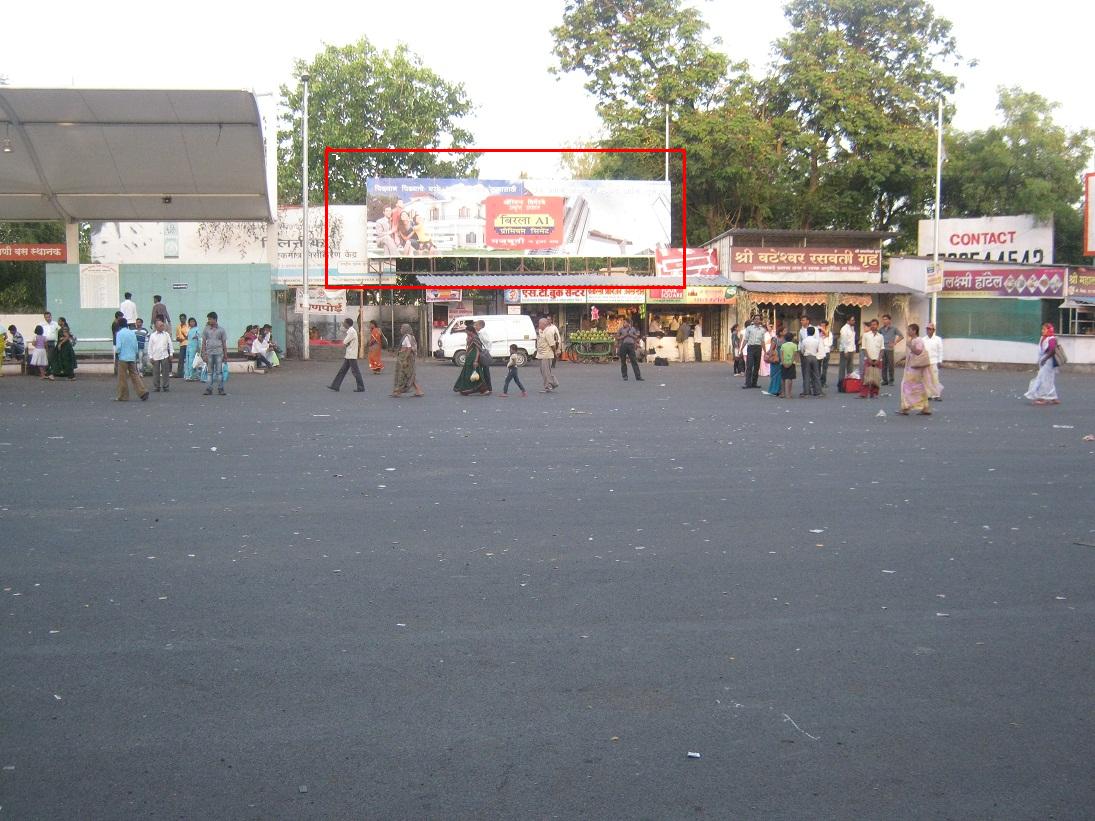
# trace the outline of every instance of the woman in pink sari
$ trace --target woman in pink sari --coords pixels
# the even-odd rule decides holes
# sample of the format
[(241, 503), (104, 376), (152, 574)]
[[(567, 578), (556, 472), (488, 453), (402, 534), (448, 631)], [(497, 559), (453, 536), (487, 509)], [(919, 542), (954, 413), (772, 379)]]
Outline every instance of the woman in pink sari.
[(922, 415), (931, 415), (930, 396), (935, 395), (938, 391), (931, 369), (930, 357), (925, 348), (923, 338), (915, 337), (909, 341), (900, 392), (901, 402), (899, 413), (908, 416), (910, 410), (917, 410)]
[(1057, 350), (1057, 342), (1054, 326), (1050, 323), (1044, 323), (1042, 330), (1042, 334), (1039, 344), (1039, 370), (1035, 378), (1031, 380), (1028, 391), (1023, 395), (1037, 405), (1054, 404), (1060, 404), (1055, 385), (1056, 370), (1058, 366), (1056, 354)]

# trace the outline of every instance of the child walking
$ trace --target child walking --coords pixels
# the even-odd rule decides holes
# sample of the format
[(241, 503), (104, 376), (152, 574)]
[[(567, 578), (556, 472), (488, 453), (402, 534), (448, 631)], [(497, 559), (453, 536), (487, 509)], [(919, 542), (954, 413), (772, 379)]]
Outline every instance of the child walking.
[(798, 347), (794, 340), (794, 335), (788, 331), (784, 338), (784, 342), (779, 349), (780, 366), (782, 367), (782, 397), (790, 400), (793, 396), (793, 384), (797, 376), (795, 363), (798, 352)]
[(48, 364), (48, 359), (43, 327), (40, 325), (34, 327), (34, 348), (29, 363), (31, 367), (37, 367), (39, 374), (42, 379), (47, 379), (46, 368)]
[(502, 398), (507, 398), (508, 394), (508, 388), (511, 382), (515, 382), (520, 391), (522, 397), (527, 397), (527, 393), (518, 375), (518, 348), (516, 344), (511, 344), (510, 349), (510, 356), (507, 362), (507, 375), (504, 384), (503, 393), (499, 395)]

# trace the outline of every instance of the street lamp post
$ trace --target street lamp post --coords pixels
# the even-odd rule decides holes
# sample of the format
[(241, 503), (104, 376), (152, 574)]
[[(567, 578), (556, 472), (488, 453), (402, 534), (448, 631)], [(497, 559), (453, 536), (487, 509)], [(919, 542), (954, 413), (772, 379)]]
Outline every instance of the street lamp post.
[(303, 151), (302, 184), (302, 234), (303, 264), (302, 279), (303, 289), (302, 304), (303, 338), (302, 355), (304, 360), (310, 360), (310, 320), (309, 269), (310, 265), (309, 252), (310, 229), (309, 222), (309, 176), (308, 159), (309, 155), (308, 134), (309, 86), (310, 77), (307, 73), (302, 76), (303, 90), (302, 140)]

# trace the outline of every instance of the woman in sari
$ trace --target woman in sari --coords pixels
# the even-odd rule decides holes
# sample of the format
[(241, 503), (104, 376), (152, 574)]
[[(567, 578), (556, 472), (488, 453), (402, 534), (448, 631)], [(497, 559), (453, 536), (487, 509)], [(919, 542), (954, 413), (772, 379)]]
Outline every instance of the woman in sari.
[(60, 317), (58, 321), (58, 331), (54, 369), (54, 375), (66, 378), (70, 380), (75, 380), (75, 372), (77, 365), (75, 350), (76, 339), (64, 317)]
[(1055, 385), (1057, 362), (1056, 356), (1057, 344), (1054, 327), (1051, 323), (1044, 323), (1042, 330), (1042, 334), (1039, 344), (1039, 369), (1037, 375), (1031, 380), (1028, 391), (1023, 395), (1037, 405), (1054, 404), (1060, 404)]
[(922, 338), (914, 337), (908, 344), (900, 391), (900, 414), (908, 415), (910, 410), (917, 410), (922, 415), (931, 415), (930, 400), (936, 389), (935, 381), (931, 368), (930, 357), (927, 352)]
[(194, 361), (200, 352), (201, 344), (201, 331), (195, 317), (190, 317), (188, 321), (187, 343), (186, 350), (187, 353), (185, 362), (184, 375), (186, 381), (194, 381), (198, 378), (194, 371)]
[(489, 395), (491, 392), (483, 377), (484, 368), (480, 362), (480, 358), (482, 345), (475, 328), (474, 321), (468, 320), (465, 324), (467, 336), (466, 354), (463, 367), (454, 386), (453, 390), (467, 396), (472, 394)]
[(418, 349), (416, 340), (409, 324), (403, 324), (400, 328), (401, 338), (397, 358), (392, 396), (398, 398), (409, 390), (414, 388), (414, 396), (419, 397), (424, 395), (416, 380), (416, 358)]
[(375, 375), (383, 372), (384, 366), (381, 355), (383, 339), (383, 334), (375, 320), (370, 320), (369, 339), (367, 346), (368, 348), (368, 361), (370, 369)]
[[(781, 396), (783, 381), (783, 370), (779, 359), (782, 340), (774, 333), (766, 334), (761, 373), (763, 374), (765, 366), (769, 371), (769, 383), (767, 393), (777, 397)], [(775, 364), (770, 361), (771, 357), (776, 359)]]

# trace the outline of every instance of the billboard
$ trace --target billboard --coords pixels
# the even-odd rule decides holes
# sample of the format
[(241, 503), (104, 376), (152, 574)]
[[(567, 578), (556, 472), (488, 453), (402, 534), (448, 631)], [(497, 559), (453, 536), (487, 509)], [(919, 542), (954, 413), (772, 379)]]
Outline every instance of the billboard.
[(567, 257), (654, 257), (657, 247), (670, 244), (670, 183), (663, 181), (576, 180), (528, 180), (371, 178), (367, 182), (367, 216), (370, 244), (381, 257), (544, 255)]
[[(939, 254), (944, 257), (1029, 264), (1052, 264), (1054, 252), (1053, 221), (1040, 222), (1032, 215), (947, 219), (940, 220), (939, 237)], [(918, 256), (929, 256), (933, 254), (933, 220), (919, 220), (918, 231)]]

